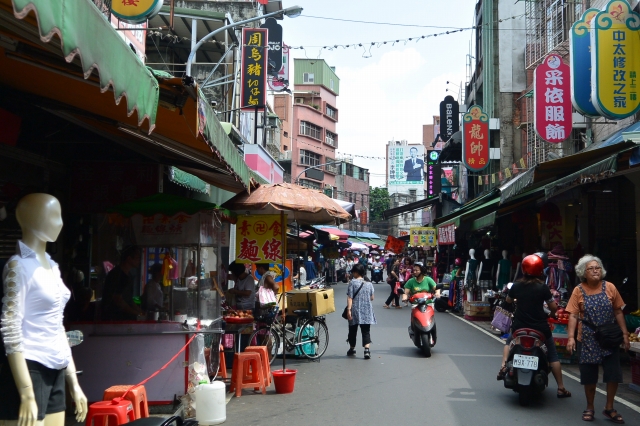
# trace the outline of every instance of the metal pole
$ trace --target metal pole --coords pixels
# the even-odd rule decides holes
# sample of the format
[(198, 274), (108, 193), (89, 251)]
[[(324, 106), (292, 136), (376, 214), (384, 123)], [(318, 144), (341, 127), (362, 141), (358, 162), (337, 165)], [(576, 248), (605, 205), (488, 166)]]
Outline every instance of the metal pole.
[[(282, 333), (283, 361), (283, 373), (287, 372), (286, 371), (286, 352), (285, 348), (286, 320), (286, 300), (285, 277), (285, 270), (286, 266), (285, 262), (286, 244), (286, 227), (284, 217), (284, 211), (281, 211), (280, 217), (281, 219), (281, 236), (283, 244), (282, 245), (282, 262), (281, 273), (282, 281), (281, 279), (282, 297)], [(278, 347), (276, 351), (279, 349)]]
[(257, 105), (255, 109), (254, 122), (254, 139), (253, 143), (256, 144), (257, 144), (257, 137), (258, 121), (257, 123), (258, 117), (258, 107)]

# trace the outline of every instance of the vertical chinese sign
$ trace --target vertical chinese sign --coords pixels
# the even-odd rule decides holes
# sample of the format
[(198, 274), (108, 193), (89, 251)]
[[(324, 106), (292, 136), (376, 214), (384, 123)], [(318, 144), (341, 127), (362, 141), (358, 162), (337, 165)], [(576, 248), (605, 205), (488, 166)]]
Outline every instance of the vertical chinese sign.
[(426, 159), (427, 164), (426, 171), (427, 193), (427, 198), (431, 198), (438, 197), (442, 189), (441, 186), (441, 166), (439, 160), (439, 151), (433, 150), (428, 151)]
[(626, 0), (613, 0), (608, 3), (605, 9), (598, 13), (592, 21), (590, 34), (591, 38), (592, 90), (591, 98), (594, 106), (601, 115), (607, 118), (618, 120), (631, 116), (640, 110), (640, 100), (638, 96), (638, 76), (640, 69), (640, 15), (632, 11)]
[(236, 261), (240, 263), (267, 263), (282, 262), (282, 255), (285, 249), (282, 239), (282, 229), (281, 216), (277, 215), (252, 215), (247, 216), (242, 216), (238, 218), (236, 234)]
[(455, 245), (455, 224), (451, 223), (451, 224), (444, 225), (437, 228), (438, 232), (437, 239), (439, 245)]
[(600, 115), (591, 102), (591, 51), (590, 28), (591, 22), (600, 10), (592, 8), (585, 11), (580, 20), (577, 20), (572, 26), (570, 33), (570, 69), (571, 91), (571, 99), (573, 106), (577, 111), (586, 116), (595, 117)]
[(267, 74), (267, 63), (268, 49), (267, 45), (268, 37), (268, 30), (260, 28), (243, 28), (242, 64), (241, 77), (241, 104), (242, 110), (249, 111), (253, 111), (257, 108), (263, 108), (266, 104)]
[(550, 53), (534, 71), (534, 128), (539, 137), (550, 143), (561, 143), (569, 137), (572, 130), (572, 106), (570, 94), (570, 67), (564, 63), (561, 57)]
[(485, 114), (480, 106), (473, 105), (463, 117), (462, 148), (462, 160), (465, 167), (472, 172), (477, 172), (481, 171), (487, 167), (489, 163), (489, 116)]

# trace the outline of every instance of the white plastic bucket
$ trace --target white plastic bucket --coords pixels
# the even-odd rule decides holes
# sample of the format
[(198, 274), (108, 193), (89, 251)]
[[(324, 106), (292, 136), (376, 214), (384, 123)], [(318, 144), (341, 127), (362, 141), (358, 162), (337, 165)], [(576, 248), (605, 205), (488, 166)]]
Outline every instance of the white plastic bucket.
[(219, 381), (215, 381), (210, 384), (202, 384), (197, 386), (195, 391), (196, 397), (196, 419), (200, 425), (215, 425), (220, 424), (226, 421), (225, 383)]

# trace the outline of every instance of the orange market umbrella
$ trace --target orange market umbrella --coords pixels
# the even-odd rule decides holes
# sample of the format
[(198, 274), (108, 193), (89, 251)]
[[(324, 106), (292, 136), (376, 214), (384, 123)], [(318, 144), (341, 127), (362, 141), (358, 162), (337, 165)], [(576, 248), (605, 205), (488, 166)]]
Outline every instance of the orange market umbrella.
[(249, 211), (261, 214), (279, 214), (283, 211), (287, 216), (289, 222), (294, 220), (300, 224), (310, 225), (315, 224), (339, 224), (351, 220), (351, 215), (333, 200), (319, 191), (287, 183), (262, 185), (249, 194), (243, 193), (237, 195), (223, 204), (224, 208), (235, 211), (239, 214)]

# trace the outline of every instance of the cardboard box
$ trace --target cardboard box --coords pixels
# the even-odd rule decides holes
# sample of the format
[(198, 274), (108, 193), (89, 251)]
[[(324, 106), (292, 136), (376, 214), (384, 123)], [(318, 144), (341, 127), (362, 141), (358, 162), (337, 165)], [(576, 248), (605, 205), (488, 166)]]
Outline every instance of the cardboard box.
[(334, 294), (333, 289), (300, 289), (287, 292), (287, 314), (293, 314), (293, 310), (305, 309), (309, 309), (312, 316), (320, 316), (335, 312)]
[(477, 301), (464, 301), (464, 315), (472, 317), (492, 317), (491, 308), (491, 304), (487, 302)]

